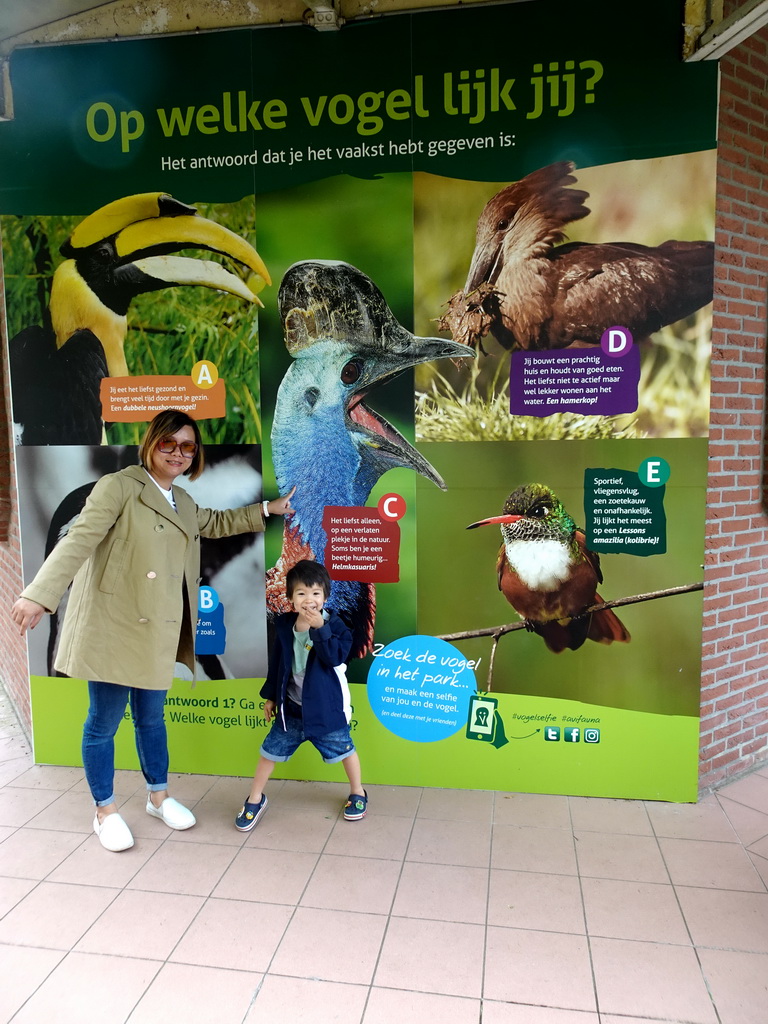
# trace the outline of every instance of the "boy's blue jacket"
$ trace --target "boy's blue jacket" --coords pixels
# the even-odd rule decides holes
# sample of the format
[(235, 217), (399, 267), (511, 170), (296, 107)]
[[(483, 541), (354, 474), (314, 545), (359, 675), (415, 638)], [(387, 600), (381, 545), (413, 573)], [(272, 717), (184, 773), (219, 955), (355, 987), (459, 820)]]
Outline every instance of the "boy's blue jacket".
[[(307, 738), (320, 737), (345, 726), (350, 721), (345, 711), (349, 706), (349, 692), (346, 680), (346, 660), (352, 647), (352, 631), (335, 612), (330, 612), (330, 618), (321, 628), (310, 628), (309, 633), (313, 646), (308, 656), (302, 691), (303, 732)], [(276, 703), (276, 722), (282, 725), (288, 684), (292, 675), (293, 645), (293, 628), (298, 616), (295, 611), (279, 615), (275, 621), (275, 639), (269, 662), (266, 680), (260, 692), (262, 697)]]

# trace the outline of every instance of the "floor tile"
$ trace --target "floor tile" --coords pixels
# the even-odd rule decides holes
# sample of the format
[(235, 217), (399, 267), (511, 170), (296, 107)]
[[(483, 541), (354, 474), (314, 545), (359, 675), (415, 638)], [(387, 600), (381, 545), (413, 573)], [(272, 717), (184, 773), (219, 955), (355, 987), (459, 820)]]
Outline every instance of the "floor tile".
[(260, 904), (231, 900), (208, 899), (169, 958), (174, 962), (262, 973), (267, 969), (294, 911), (291, 907), (268, 903)]
[[(195, 1024), (241, 1024), (262, 978), (261, 974), (248, 972), (168, 963), (163, 966), (130, 1017), (130, 1024), (154, 1024), (186, 1021)], [(273, 1018), (272, 1024), (278, 1024)]]
[(0, 919), (12, 909), (17, 904), (39, 883), (35, 880), (31, 879), (0, 877)]
[(726, 950), (701, 949), (700, 954), (703, 972), (719, 1012), (721, 1024), (764, 1024), (768, 1018), (768, 955), (743, 953)]
[(407, 861), (402, 868), (392, 912), (395, 916), (444, 920), (464, 923), (485, 924), (488, 895), (489, 869), (422, 863)]
[(595, 1011), (596, 1007), (586, 936), (495, 927), (488, 927), (484, 995), (489, 1000), (532, 1004), (537, 1006)]
[(685, 1021), (666, 1017), (661, 1021), (657, 1018), (651, 1018), (643, 1016), (632, 1015), (617, 1015), (600, 1013), (600, 1024), (689, 1024)]
[(438, 1024), (478, 1024), (480, 1017), (480, 1000), (427, 993), (372, 987), (362, 1024), (423, 1024), (429, 1020)]
[(368, 990), (366, 986), (338, 983), (324, 980), (270, 975), (265, 979), (243, 1024), (331, 1024), (360, 1024)]
[(208, 794), (220, 777), (218, 776), (174, 773), (168, 773), (168, 791), (170, 795), (183, 804), (191, 808)]
[(0, 786), (12, 784), (14, 780), (28, 771), (31, 765), (31, 758), (25, 754), (25, 756), (5, 761), (0, 762)]
[(727, 798), (727, 790), (718, 794), (718, 801), (722, 809), (739, 840), (746, 845), (768, 835), (768, 814), (743, 805)]
[(402, 860), (406, 851), (414, 823), (413, 819), (390, 816), (378, 818), (374, 815), (368, 815), (364, 820), (356, 822), (339, 821), (335, 824), (324, 849), (324, 853), (362, 857), (369, 857)]
[(181, 893), (191, 895), (209, 895), (221, 879), (237, 852), (235, 848), (210, 844), (178, 843), (165, 842), (127, 884), (129, 888), (145, 889), (160, 892)]
[[(349, 792), (347, 783), (323, 782), (306, 782), (291, 780), (286, 780), (281, 783), (280, 800), (286, 804), (296, 807), (306, 807), (323, 812), (336, 818), (341, 810)], [(268, 786), (268, 793), (272, 793), (274, 783), (270, 782)]]
[(23, 756), (27, 756), (31, 754), (31, 747), (23, 732), (19, 731), (0, 738), (0, 761), (12, 760)]
[[(483, 1000), (483, 1024), (599, 1024), (601, 1019), (596, 1013), (574, 1010), (496, 1002)], [(626, 1024), (639, 1024), (635, 1021), (626, 1021)]]
[(494, 823), (501, 825), (533, 826), (543, 828), (561, 828), (571, 830), (569, 798), (565, 796), (516, 793), (497, 793), (494, 806)]
[(393, 917), (390, 921), (374, 980), (375, 986), (476, 998), (481, 995), (483, 960), (483, 928), (479, 925), (421, 920)]
[[(235, 817), (243, 803), (236, 804), (208, 795), (193, 805), (193, 812), (196, 818), (195, 826), (186, 830), (170, 832), (167, 839), (172, 842), (184, 842), (207, 843), (237, 847), (243, 847), (249, 834), (236, 830), (234, 823)], [(157, 825), (163, 825), (158, 820)]]
[(677, 891), (683, 913), (695, 944), (699, 946), (723, 948), (749, 952), (768, 953), (768, 894), (721, 891), (678, 886)]
[(727, 816), (716, 797), (709, 795), (696, 804), (677, 804), (648, 801), (645, 805), (655, 834), (660, 837), (697, 840), (697, 839), (727, 842), (732, 842), (737, 838)]
[(768, 859), (754, 854), (750, 854), (750, 858), (757, 872), (760, 876), (767, 890), (768, 890)]
[(114, 890), (101, 887), (45, 882), (40, 883), (0, 921), (0, 943), (24, 945), (65, 950), (69, 950), (104, 911), (115, 898), (116, 894)]
[(33, 765), (13, 780), (13, 787), (50, 789), (64, 791), (82, 780), (83, 772), (82, 768), (50, 765)]
[(51, 881), (98, 885), (121, 889), (127, 885), (161, 845), (159, 841), (140, 838), (136, 838), (133, 848), (117, 853), (107, 851), (103, 848), (97, 836), (93, 834), (68, 855), (47, 877)]
[(490, 791), (481, 791), (446, 789), (425, 789), (417, 811), (417, 818), (437, 819), (447, 822), (457, 821), (490, 823), (494, 801), (494, 793)]
[(668, 882), (669, 878), (656, 839), (651, 837), (579, 831), (574, 833), (579, 872), (582, 877), (593, 877), (623, 879), (629, 881)]
[[(90, 797), (81, 792), (73, 792), (69, 791), (58, 795), (26, 823), (28, 828), (38, 828), (91, 834), (93, 830), (94, 808)], [(45, 789), (40, 792), (50, 792)]]
[(80, 952), (101, 953), (119, 956), (131, 956), (140, 952), (143, 957), (155, 960), (166, 960), (204, 903), (202, 897), (152, 892), (122, 891), (82, 937), (75, 947)]
[(301, 905), (316, 908), (366, 912), (376, 914), (389, 914), (400, 874), (401, 865), (398, 861), (330, 855), (325, 854), (318, 859), (310, 880), (300, 901)]
[(365, 785), (369, 798), (370, 813), (378, 815), (389, 815), (401, 817), (415, 817), (424, 791), (421, 787), (409, 787), (377, 785), (373, 786)]
[(492, 834), (491, 867), (497, 868), (526, 871), (526, 870), (557, 874), (577, 874), (577, 868), (573, 837), (569, 831), (550, 828), (524, 827), (494, 825)]
[(162, 964), (150, 960), (123, 958), (70, 952), (54, 970), (14, 1018), (13, 1024), (38, 1024), (42, 1021), (53, 1021), (57, 1024), (123, 1024)]
[(754, 773), (729, 785), (725, 791), (725, 794), (729, 800), (739, 803), (768, 815), (768, 777)]
[(485, 868), (489, 867), (490, 853), (491, 823), (427, 819), (416, 817), (406, 856), (406, 860), (442, 864), (446, 864)]
[(52, 871), (77, 847), (85, 841), (84, 834), (35, 829), (20, 829), (0, 844), (0, 875), (40, 879), (44, 878)]
[(740, 844), (693, 840), (659, 839), (659, 845), (673, 884), (680, 885), (763, 892), (765, 888), (746, 852)]
[(500, 870), (495, 868), (491, 873), (488, 903), (488, 923), (492, 925), (546, 931), (585, 934), (585, 924), (579, 880), (576, 876)]
[(573, 829), (579, 830), (650, 836), (653, 832), (646, 808), (642, 801), (581, 797), (571, 797), (569, 801)]
[(584, 878), (581, 882), (589, 935), (644, 941), (690, 945), (691, 940), (678, 904), (674, 888), (670, 885), (603, 879)]
[(269, 973), (364, 985), (370, 984), (388, 918), (378, 915), (299, 907), (290, 923), (276, 953)]
[(703, 979), (695, 951), (690, 947), (667, 945), (654, 942), (636, 942), (614, 939), (593, 938), (591, 943), (596, 989), (601, 1013), (632, 1014), (655, 1018), (689, 1021), (693, 1024), (717, 1024), (717, 1016)]
[[(0, 1021), (10, 1021), (16, 1011), (30, 998), (63, 958), (66, 954), (59, 950), (45, 949), (12, 945), (0, 946), (0, 961), (2, 965), (2, 985), (0, 985)], [(56, 1018), (50, 1016), (51, 1023)]]
[[(274, 850), (288, 850), (318, 853), (324, 849), (337, 823), (337, 815), (332, 815), (322, 808), (312, 807), (303, 810), (298, 814), (296, 807), (285, 803), (281, 804), (279, 796), (271, 800), (264, 817), (252, 831), (246, 834), (246, 846)], [(370, 820), (365, 818), (363, 822), (353, 823), (342, 823), (351, 828), (357, 826), (369, 828)]]
[(27, 823), (61, 795), (61, 791), (46, 789), (27, 789), (5, 786), (0, 792), (0, 824), (8, 826), (18, 827)]
[(282, 851), (278, 858), (273, 851), (249, 848), (238, 852), (213, 891), (214, 897), (295, 905), (300, 900), (318, 860), (318, 854), (287, 851)]
[(756, 840), (748, 845), (750, 853), (761, 857), (768, 860), (768, 834)]

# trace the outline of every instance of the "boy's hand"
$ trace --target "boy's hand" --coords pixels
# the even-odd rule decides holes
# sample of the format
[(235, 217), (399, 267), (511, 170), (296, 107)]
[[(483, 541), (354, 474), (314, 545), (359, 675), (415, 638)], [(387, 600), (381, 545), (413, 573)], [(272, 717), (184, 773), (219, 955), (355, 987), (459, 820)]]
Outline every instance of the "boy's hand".
[(309, 624), (310, 628), (319, 629), (326, 623), (321, 611), (315, 608), (305, 608), (303, 614)]
[(270, 722), (274, 716), (276, 708), (276, 703), (270, 700), (266, 700), (264, 704), (264, 715), (267, 722)]

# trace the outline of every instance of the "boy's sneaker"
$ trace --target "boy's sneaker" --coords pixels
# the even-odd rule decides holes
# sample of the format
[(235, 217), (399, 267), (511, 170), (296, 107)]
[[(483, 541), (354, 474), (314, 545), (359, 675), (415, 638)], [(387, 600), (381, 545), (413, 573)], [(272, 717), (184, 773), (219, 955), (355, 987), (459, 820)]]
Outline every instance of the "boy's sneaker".
[(235, 827), (241, 831), (250, 831), (258, 822), (263, 815), (267, 808), (268, 802), (266, 794), (263, 794), (260, 803), (253, 803), (245, 802), (235, 821)]
[(361, 819), (366, 815), (368, 798), (365, 790), (363, 795), (355, 794), (350, 794), (344, 808), (344, 820), (354, 821)]

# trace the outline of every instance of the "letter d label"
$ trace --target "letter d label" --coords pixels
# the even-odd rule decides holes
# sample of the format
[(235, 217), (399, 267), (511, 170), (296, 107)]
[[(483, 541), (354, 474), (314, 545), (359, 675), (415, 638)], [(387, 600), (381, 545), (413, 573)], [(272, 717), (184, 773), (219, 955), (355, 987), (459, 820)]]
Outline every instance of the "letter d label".
[(627, 328), (620, 326), (616, 326), (608, 328), (604, 331), (601, 337), (601, 348), (605, 354), (614, 358), (621, 357), (625, 355), (631, 348), (633, 344), (633, 340), (631, 332)]

